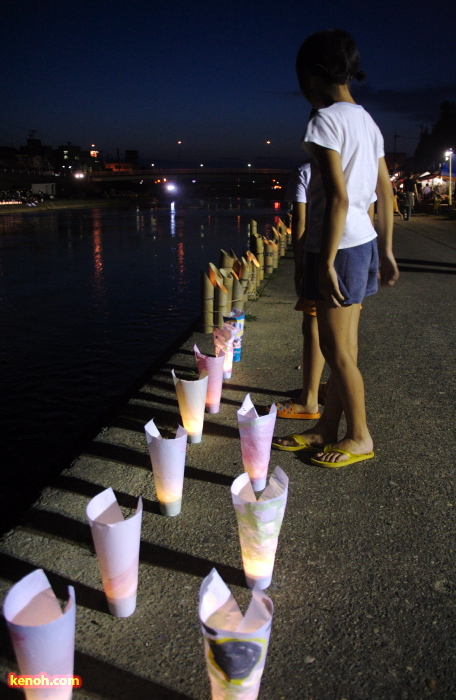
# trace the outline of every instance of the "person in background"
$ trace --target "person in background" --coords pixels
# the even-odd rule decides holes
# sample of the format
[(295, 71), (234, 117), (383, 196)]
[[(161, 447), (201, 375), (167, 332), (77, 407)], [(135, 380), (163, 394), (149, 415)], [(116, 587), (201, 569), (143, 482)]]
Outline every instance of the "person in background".
[(393, 213), (396, 214), (397, 212), (402, 219), (404, 218), (401, 211), (400, 210), (398, 204), (398, 197), (397, 188), (393, 186)]
[(404, 214), (403, 219), (406, 220), (410, 219), (412, 211), (415, 205), (415, 196), (418, 200), (418, 192), (416, 182), (412, 177), (412, 173), (409, 171), (406, 175), (406, 178), (404, 182), (404, 194), (405, 198), (404, 203)]
[(304, 300), (301, 297), (303, 272), (304, 246), (307, 216), (308, 194), (311, 176), (310, 158), (308, 158), (293, 170), (290, 176), (284, 200), (293, 203), (293, 214), (291, 219), (292, 239), (295, 266), (294, 281), (298, 299), (295, 310), (303, 312), (302, 330), (303, 338), (302, 373), (302, 389), (297, 401), (290, 399), (276, 403), (277, 411), (277, 417), (299, 419), (316, 419), (320, 417), (319, 403), (324, 403), (326, 384), (321, 384), (321, 378), (325, 363), (325, 360), (320, 349), (315, 303), (313, 300)]
[(432, 194), (432, 190), (428, 182), (427, 181), (423, 189), (423, 197), (425, 200), (430, 198)]

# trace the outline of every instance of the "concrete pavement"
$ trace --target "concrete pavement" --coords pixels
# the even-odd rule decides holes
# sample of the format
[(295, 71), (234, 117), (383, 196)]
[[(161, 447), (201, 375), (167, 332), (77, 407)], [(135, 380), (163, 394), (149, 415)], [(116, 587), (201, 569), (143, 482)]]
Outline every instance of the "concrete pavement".
[[(398, 285), (364, 301), (360, 332), (360, 365), (365, 379), (369, 425), (375, 441), (376, 459), (339, 470), (316, 468), (300, 453), (272, 452), (270, 468), (280, 465), (290, 478), (289, 497), (277, 553), (273, 582), (267, 592), (276, 606), (269, 650), (259, 700), (397, 700), (429, 698), (447, 700), (456, 697), (455, 450), (454, 417), (456, 222), (419, 215), (395, 225), (395, 251), (402, 272)], [(4, 537), (0, 546), (0, 591), (2, 599), (13, 583), (38, 566), (45, 569), (56, 592), (65, 599), (68, 584), (76, 586), (77, 614), (75, 671), (85, 683), (73, 698), (201, 700), (210, 696), (198, 618), (198, 592), (202, 580), (215, 565), (244, 611), (251, 597), (244, 583), (236, 522), (230, 495), (230, 482), (243, 471), (235, 412), (249, 391), (256, 406), (282, 399), (300, 386), (301, 314), (293, 310), (292, 262), (290, 253), (267, 284), (259, 300), (249, 304), (242, 360), (224, 386), (221, 412), (206, 417), (203, 443), (188, 446), (182, 514), (175, 518), (159, 516), (143, 427), (152, 417), (159, 428), (175, 430), (179, 417), (170, 370), (174, 368), (180, 377), (194, 376), (193, 343), (203, 352), (212, 353), (210, 336), (195, 332), (158, 372), (154, 372), (73, 464), (53, 481), (21, 524)], [(144, 500), (138, 605), (133, 617), (121, 620), (108, 614), (85, 513), (88, 499), (110, 485), (128, 513), (141, 493)], [(17, 669), (5, 628), (1, 625), (0, 698), (21, 697), (5, 685), (6, 672)], [(278, 419), (275, 434), (297, 432), (313, 422)]]

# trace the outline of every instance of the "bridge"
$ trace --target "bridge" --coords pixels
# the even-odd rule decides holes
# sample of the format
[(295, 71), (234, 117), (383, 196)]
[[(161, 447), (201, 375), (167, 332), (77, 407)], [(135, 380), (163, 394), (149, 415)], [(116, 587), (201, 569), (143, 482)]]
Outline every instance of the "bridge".
[(158, 196), (167, 193), (177, 192), (186, 196), (221, 196), (226, 195), (233, 196), (237, 195), (248, 196), (269, 196), (273, 195), (281, 199), (287, 184), (290, 170), (286, 169), (244, 168), (177, 168), (138, 170), (100, 171), (90, 173), (90, 179), (92, 183), (99, 183), (101, 187), (105, 184), (116, 189), (127, 186), (140, 187)]
[(283, 179), (284, 177), (288, 178), (290, 170), (285, 169), (243, 168), (210, 168), (201, 167), (197, 168), (172, 168), (162, 169), (158, 168), (143, 170), (108, 170), (93, 172), (90, 175), (90, 179), (94, 182), (123, 181), (131, 181), (139, 179), (155, 181), (161, 179), (191, 180), (196, 179), (214, 180), (221, 179), (225, 180), (248, 179), (255, 177), (270, 181)]

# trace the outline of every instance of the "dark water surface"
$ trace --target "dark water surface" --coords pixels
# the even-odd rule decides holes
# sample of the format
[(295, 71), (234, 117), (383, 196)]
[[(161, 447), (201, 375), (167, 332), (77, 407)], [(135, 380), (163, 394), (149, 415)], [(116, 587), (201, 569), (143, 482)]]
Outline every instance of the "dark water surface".
[(42, 487), (51, 473), (62, 467), (72, 447), (89, 426), (161, 355), (200, 314), (200, 271), (211, 261), (218, 265), (221, 248), (231, 249), (239, 256), (248, 248), (248, 224), (251, 218), (257, 219), (259, 233), (268, 234), (278, 210), (257, 207), (257, 202), (233, 200), (184, 208), (152, 209), (145, 205), (124, 209), (84, 209), (0, 216), (0, 465), (1, 483), (0, 518), (23, 493)]

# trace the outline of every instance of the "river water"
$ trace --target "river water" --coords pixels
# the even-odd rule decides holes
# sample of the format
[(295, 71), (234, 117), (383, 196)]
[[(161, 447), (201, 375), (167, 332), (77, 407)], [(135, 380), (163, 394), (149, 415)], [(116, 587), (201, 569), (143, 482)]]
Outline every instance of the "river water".
[(265, 207), (254, 200), (232, 200), (214, 203), (196, 202), (189, 206), (169, 205), (161, 210), (144, 204), (118, 209), (89, 209), (0, 215), (0, 431), (1, 488), (0, 511), (4, 511), (20, 500), (19, 491), (34, 492), (44, 485), (50, 474), (63, 467), (72, 447), (91, 424), (107, 410), (114, 399), (125, 391), (200, 314), (200, 270), (207, 270), (209, 260), (218, 265), (221, 249), (233, 249), (239, 257), (248, 248), (248, 225), (252, 217), (258, 221), (258, 232), (268, 236), (278, 212), (273, 206)]

